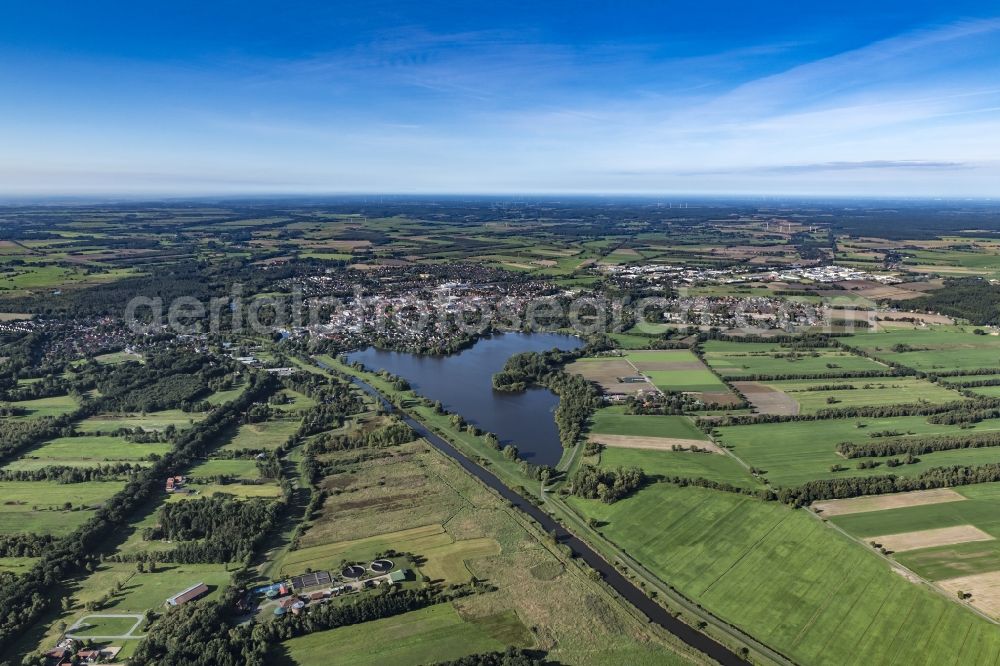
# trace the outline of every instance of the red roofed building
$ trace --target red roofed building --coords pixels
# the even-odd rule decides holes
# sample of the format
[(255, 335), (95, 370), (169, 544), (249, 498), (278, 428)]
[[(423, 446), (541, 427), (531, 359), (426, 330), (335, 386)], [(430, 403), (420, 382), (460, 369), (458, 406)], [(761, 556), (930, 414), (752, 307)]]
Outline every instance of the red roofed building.
[(204, 595), (209, 591), (208, 587), (203, 583), (198, 583), (167, 599), (164, 605), (173, 606), (179, 606)]

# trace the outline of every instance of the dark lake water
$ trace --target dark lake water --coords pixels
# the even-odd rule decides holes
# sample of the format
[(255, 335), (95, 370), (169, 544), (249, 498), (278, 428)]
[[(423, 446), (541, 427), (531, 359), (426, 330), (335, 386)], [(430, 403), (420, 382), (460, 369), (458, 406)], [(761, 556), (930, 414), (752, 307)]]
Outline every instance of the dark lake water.
[(555, 465), (563, 453), (554, 417), (559, 398), (548, 389), (533, 388), (521, 393), (508, 393), (493, 391), (491, 381), (492, 375), (501, 369), (510, 356), (523, 352), (541, 352), (553, 349), (572, 350), (580, 347), (585, 343), (576, 337), (549, 333), (508, 333), (479, 340), (475, 345), (459, 353), (447, 356), (429, 356), (369, 349), (348, 354), (350, 362), (362, 362), (368, 369), (384, 370), (406, 379), (420, 395), (441, 401), (447, 410), (460, 414), (470, 423), (497, 435), (503, 444), (513, 444), (518, 447), (521, 457), (535, 464)]

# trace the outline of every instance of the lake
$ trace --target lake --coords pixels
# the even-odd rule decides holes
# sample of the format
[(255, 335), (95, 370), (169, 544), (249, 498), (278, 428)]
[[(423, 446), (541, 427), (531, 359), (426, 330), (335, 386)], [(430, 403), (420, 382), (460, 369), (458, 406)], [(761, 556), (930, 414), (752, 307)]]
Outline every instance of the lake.
[(501, 370), (509, 357), (521, 352), (541, 352), (553, 349), (572, 350), (583, 346), (583, 341), (573, 336), (550, 333), (506, 333), (481, 339), (472, 346), (456, 354), (445, 356), (432, 356), (379, 350), (371, 348), (346, 355), (350, 362), (362, 362), (368, 369), (385, 370), (407, 380), (420, 395), (441, 402), (448, 411), (460, 414), (466, 421), (498, 436), (502, 443), (516, 445), (522, 458), (534, 464), (555, 466), (563, 453), (554, 417), (559, 398), (546, 388), (532, 388), (520, 393), (497, 392), (492, 389), (492, 375)]

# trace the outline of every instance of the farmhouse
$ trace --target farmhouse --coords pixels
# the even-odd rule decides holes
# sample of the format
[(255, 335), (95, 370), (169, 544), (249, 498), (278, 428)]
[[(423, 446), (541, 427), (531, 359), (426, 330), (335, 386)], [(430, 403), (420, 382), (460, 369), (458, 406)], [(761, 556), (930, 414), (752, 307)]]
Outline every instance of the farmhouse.
[(170, 492), (171, 493), (181, 488), (185, 482), (185, 478), (182, 476), (173, 476), (166, 479), (165, 488), (166, 492)]
[(190, 587), (167, 599), (164, 605), (171, 606), (179, 606), (204, 595), (209, 591), (206, 583), (198, 583)]

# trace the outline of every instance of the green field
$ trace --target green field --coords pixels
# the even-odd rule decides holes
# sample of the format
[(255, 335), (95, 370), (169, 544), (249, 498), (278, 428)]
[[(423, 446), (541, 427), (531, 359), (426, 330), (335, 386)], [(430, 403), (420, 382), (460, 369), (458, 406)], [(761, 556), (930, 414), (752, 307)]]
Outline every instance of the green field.
[[(91, 615), (81, 618), (82, 624), (74, 629), (71, 633), (84, 637), (91, 636), (107, 636), (128, 635), (136, 624), (139, 618), (129, 617), (124, 618), (116, 617), (103, 617), (99, 615)], [(135, 632), (141, 633), (142, 622)]]
[(116, 364), (129, 361), (144, 362), (142, 356), (138, 354), (131, 354), (123, 351), (99, 355), (94, 357), (97, 362), (105, 364)]
[(643, 374), (649, 377), (653, 384), (664, 391), (687, 392), (728, 392), (727, 386), (707, 368), (698, 357), (688, 350), (657, 350), (655, 351), (630, 351), (625, 354), (625, 359), (631, 363)]
[(735, 495), (696, 488), (679, 488), (666, 484), (653, 484), (632, 497), (609, 505), (593, 500), (570, 499), (585, 516), (608, 524), (601, 531), (661, 578), (714, 613), (802, 664), (832, 664), (994, 663), (1000, 656), (1000, 634), (994, 625), (953, 602), (890, 571), (885, 562), (801, 510)]
[(925, 329), (903, 329), (874, 333), (858, 334), (846, 341), (849, 345), (862, 349), (880, 359), (897, 363), (928, 373), (938, 370), (946, 371), (1000, 368), (1000, 337), (991, 335), (976, 335), (972, 333), (973, 327), (937, 326)]
[(27, 572), (39, 559), (35, 557), (0, 557), (0, 572), (5, 572), (19, 574)]
[(197, 465), (189, 470), (187, 475), (191, 477), (210, 477), (226, 475), (242, 479), (256, 479), (260, 478), (259, 470), (254, 460), (248, 459), (209, 459)]
[(76, 410), (79, 406), (75, 400), (68, 395), (64, 395), (30, 400), (11, 402), (12, 406), (21, 408), (27, 410), (26, 417), (58, 416)]
[(221, 494), (232, 495), (237, 498), (270, 498), (275, 499), (281, 496), (281, 488), (276, 482), (268, 482), (257, 484), (227, 483), (192, 483), (187, 485), (187, 490), (193, 491), (189, 494), (179, 493), (172, 494), (168, 497), (167, 502), (176, 502)]
[(600, 467), (611, 469), (619, 467), (638, 467), (649, 475), (669, 477), (675, 475), (688, 478), (702, 478), (743, 487), (751, 487), (759, 484), (746, 469), (730, 456), (717, 454), (633, 449), (607, 447), (600, 453)]
[(283, 397), (290, 400), (290, 402), (284, 403), (272, 403), (273, 408), (281, 412), (290, 413), (295, 413), (303, 411), (312, 407), (317, 404), (315, 400), (301, 393), (288, 389), (279, 392)]
[(613, 339), (617, 347), (628, 350), (636, 350), (648, 348), (652, 338), (644, 336), (626, 333), (612, 333), (608, 336)]
[(155, 430), (161, 431), (171, 424), (178, 429), (185, 429), (206, 417), (204, 413), (193, 412), (189, 413), (178, 409), (173, 409), (141, 414), (130, 414), (126, 415), (104, 414), (88, 418), (77, 424), (77, 429), (82, 432), (111, 432), (124, 428), (132, 429), (139, 428), (149, 431)]
[(777, 343), (746, 343), (709, 340), (703, 346), (705, 361), (723, 377), (736, 379), (754, 376), (790, 376), (835, 375), (846, 372), (863, 371), (889, 371), (887, 367), (869, 359), (834, 348), (796, 349), (783, 347)]
[[(826, 409), (839, 409), (858, 406), (925, 403), (938, 404), (966, 399), (956, 391), (925, 380), (912, 377), (871, 378), (853, 379), (791, 380), (762, 382), (767, 386), (783, 392), (796, 401), (800, 408), (800, 413), (813, 413)], [(853, 389), (833, 390), (809, 390), (819, 386), (853, 386)]]
[[(949, 385), (956, 384), (960, 384), (964, 382), (974, 382), (986, 380), (996, 380), (1000, 379), (1000, 374), (988, 374), (984, 375), (950, 375), (940, 377), (939, 381), (944, 384)], [(978, 387), (981, 388), (994, 388), (992, 387)]]
[[(1000, 448), (965, 449), (935, 452), (919, 456), (920, 462), (890, 469), (883, 465), (870, 469), (856, 469), (859, 459), (847, 460), (835, 452), (837, 444), (844, 441), (870, 442), (869, 433), (891, 431), (917, 435), (932, 434), (960, 434), (968, 432), (955, 425), (930, 424), (924, 416), (905, 417), (833, 419), (717, 427), (717, 441), (732, 448), (733, 453), (748, 464), (766, 471), (768, 481), (780, 486), (794, 486), (814, 479), (892, 474), (912, 476), (933, 467), (949, 465), (977, 465), (1000, 461)], [(1000, 418), (976, 423), (972, 431), (1000, 431)], [(843, 465), (849, 469), (839, 472), (830, 472), (832, 465)], [(884, 462), (887, 458), (873, 458)]]
[(289, 437), (295, 433), (299, 426), (299, 419), (283, 419), (281, 420), (273, 420), (261, 423), (245, 424), (240, 426), (234, 438), (221, 449), (224, 450), (241, 450), (245, 449), (258, 450), (274, 450), (287, 441)]
[[(836, 516), (832, 516), (830, 520), (853, 535), (863, 539), (883, 535), (971, 524), (1000, 540), (1000, 513), (996, 510), (1000, 497), (1000, 482), (959, 487), (953, 490), (969, 499), (957, 501)], [(925, 578), (935, 580), (1000, 570), (1000, 541), (982, 541), (934, 547), (894, 554), (895, 559)]]
[[(126, 483), (113, 481), (70, 484), (61, 484), (51, 481), (0, 481), (0, 534), (27, 533), (62, 535), (68, 534), (85, 522), (93, 515), (93, 508), (99, 505), (123, 488)], [(64, 509), (66, 503), (71, 503), (73, 510)]]
[(691, 419), (685, 416), (629, 415), (624, 413), (624, 407), (605, 407), (597, 410), (592, 417), (589, 432), (596, 434), (609, 434), (706, 440), (707, 436), (695, 426)]
[(523, 644), (526, 639), (530, 642), (530, 635), (514, 613), (475, 621), (464, 621), (451, 604), (444, 603), (396, 616), (370, 622), (361, 627), (345, 627), (311, 634), (285, 642), (283, 646), (292, 662), (305, 666), (329, 663), (334, 654), (337, 662), (361, 666), (412, 666), (454, 659), (471, 654), (500, 651), (511, 645)]
[(208, 396), (205, 400), (212, 405), (221, 405), (240, 396), (248, 386), (246, 384), (242, 384), (233, 388), (216, 392)]
[(977, 395), (992, 398), (1000, 397), (1000, 386), (986, 386), (984, 387), (975, 387), (964, 389)]
[[(135, 563), (103, 563), (88, 577), (81, 581), (72, 600), (81, 607), (86, 601), (98, 598), (113, 588), (117, 582), (122, 584), (122, 591), (110, 599), (108, 603), (99, 610), (103, 613), (143, 613), (148, 609), (161, 609), (167, 598), (201, 581), (210, 587), (210, 593), (203, 598), (217, 598), (224, 586), (228, 584), (231, 573), (223, 564), (187, 564), (157, 563), (155, 573), (137, 573)], [(78, 617), (87, 612), (75, 613)]]
[(135, 461), (144, 459), (151, 455), (162, 456), (171, 450), (170, 443), (132, 443), (121, 437), (97, 435), (85, 435), (73, 437), (64, 437), (51, 440), (26, 452), (19, 460), (8, 467), (16, 470), (18, 462), (30, 463), (34, 461), (46, 461), (51, 464), (68, 465), (91, 465), (112, 461)]

